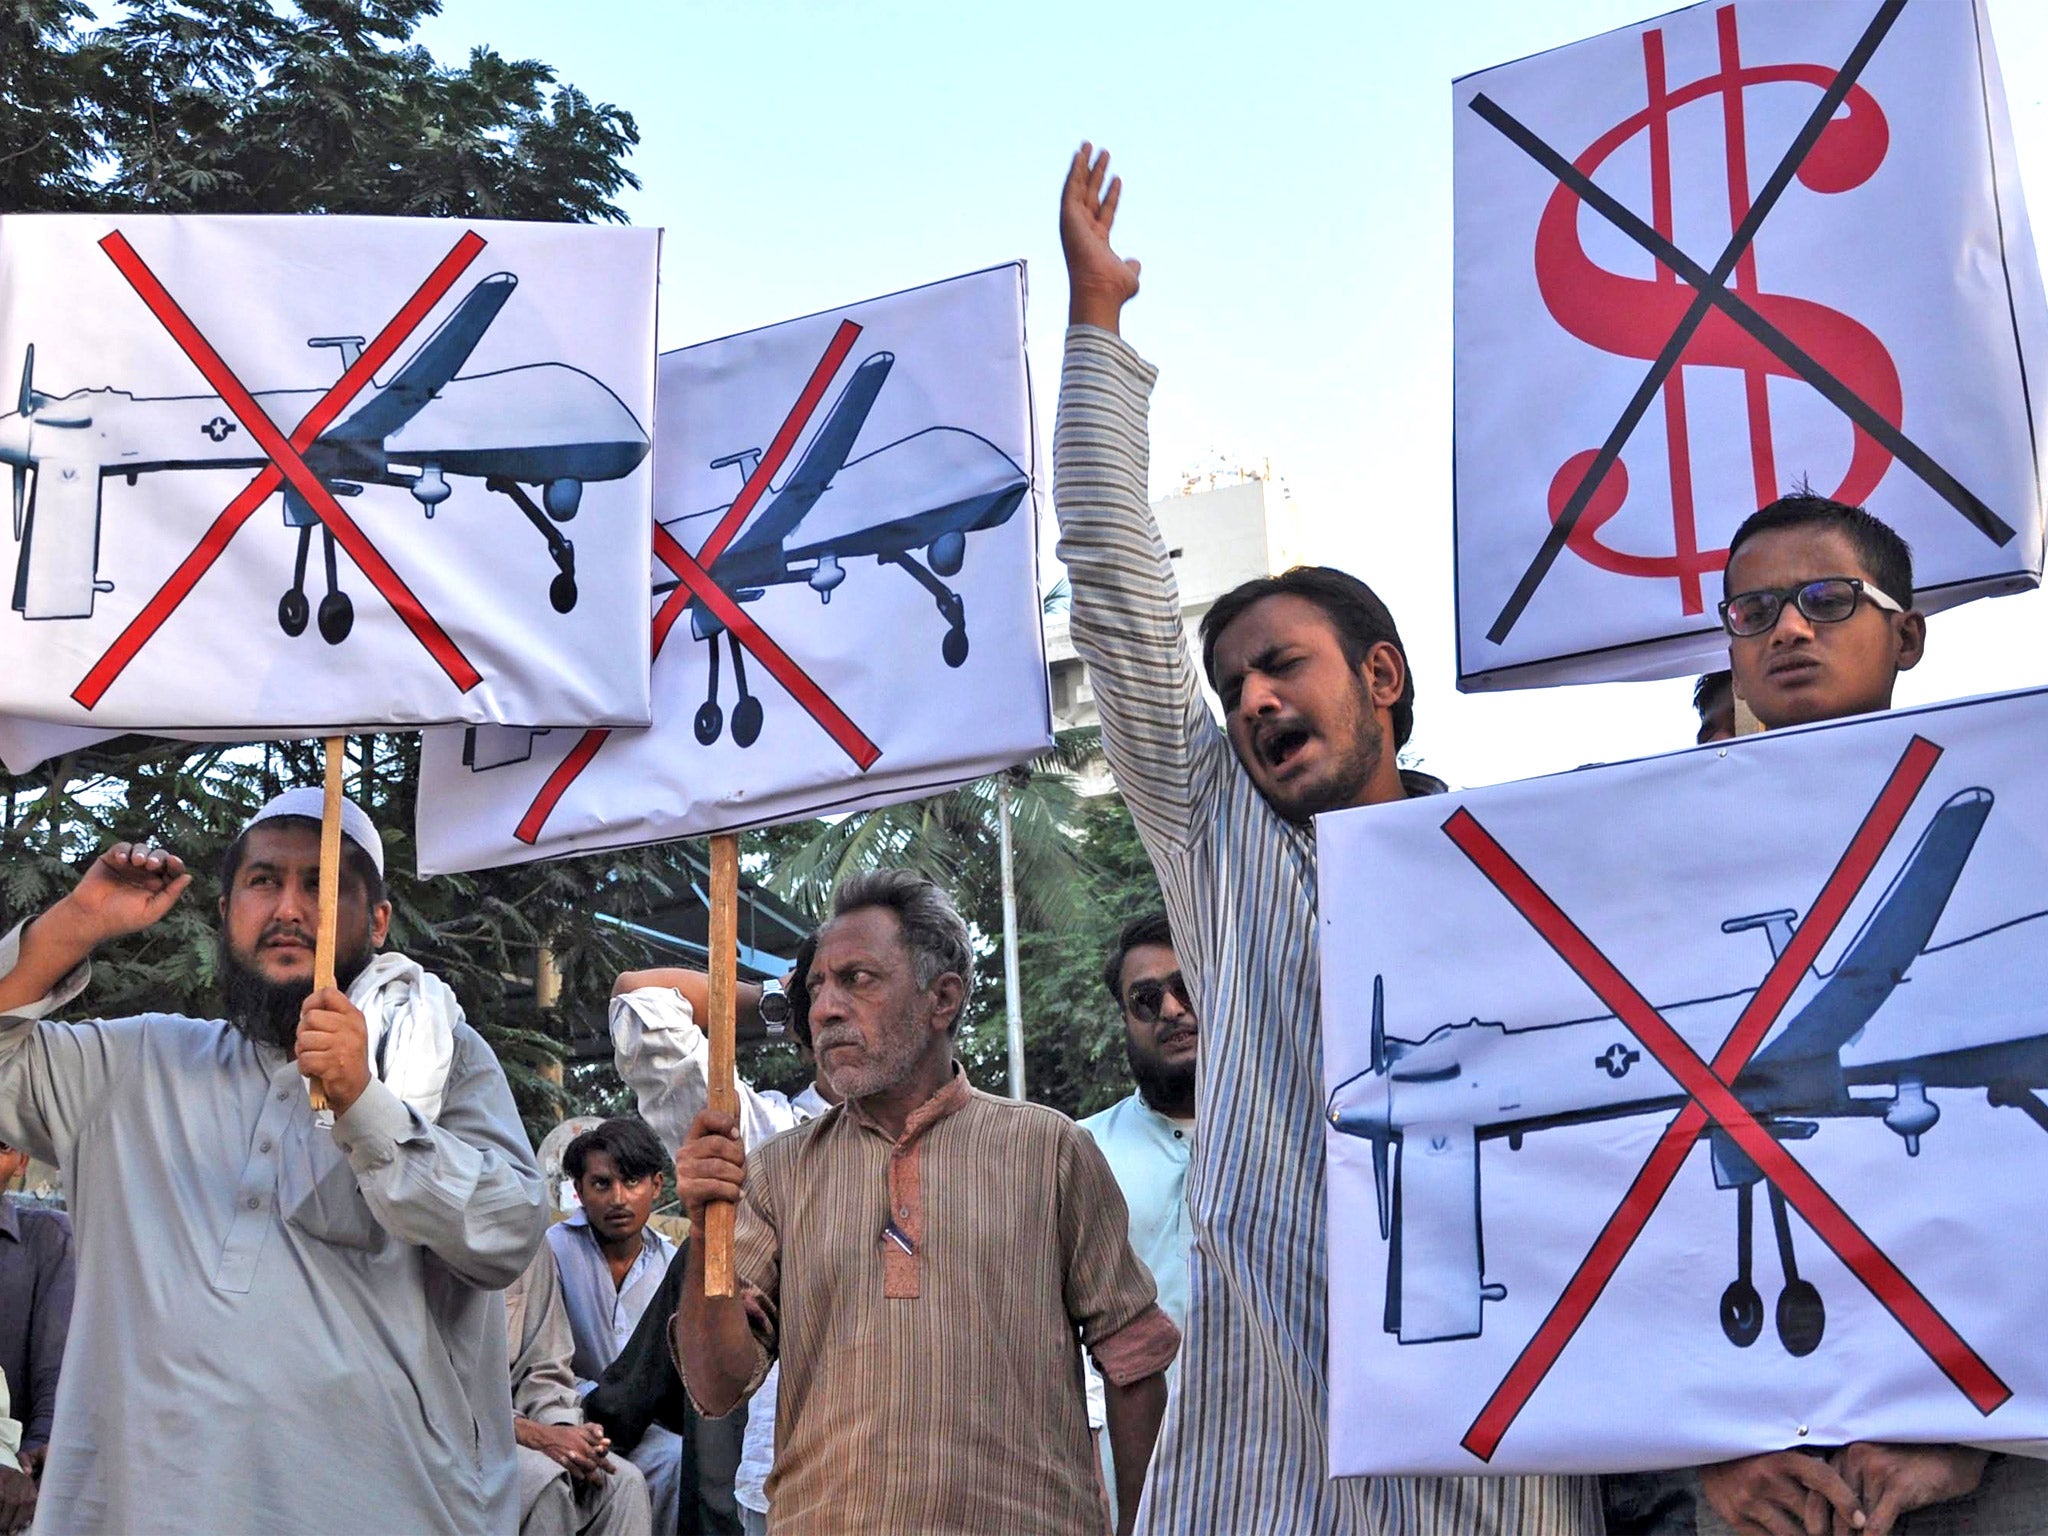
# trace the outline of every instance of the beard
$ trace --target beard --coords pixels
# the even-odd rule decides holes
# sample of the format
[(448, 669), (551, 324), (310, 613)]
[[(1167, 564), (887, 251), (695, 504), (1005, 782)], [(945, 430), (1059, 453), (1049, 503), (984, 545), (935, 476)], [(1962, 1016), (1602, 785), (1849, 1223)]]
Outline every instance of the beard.
[[(305, 1000), (315, 991), (311, 979), (274, 983), (236, 954), (224, 932), (219, 938), (219, 962), (223, 979), (223, 1012), (228, 1023), (255, 1044), (272, 1046), (289, 1055), (295, 1051), (297, 1029)], [(368, 964), (371, 951), (366, 933), (344, 951), (337, 945), (336, 966), (337, 983), (344, 991)]]
[(1193, 1059), (1181, 1064), (1170, 1063), (1148, 1054), (1142, 1054), (1127, 1037), (1125, 1043), (1129, 1069), (1141, 1096), (1150, 1107), (1162, 1114), (1185, 1118), (1192, 1115), (1195, 1102), (1198, 1062)]

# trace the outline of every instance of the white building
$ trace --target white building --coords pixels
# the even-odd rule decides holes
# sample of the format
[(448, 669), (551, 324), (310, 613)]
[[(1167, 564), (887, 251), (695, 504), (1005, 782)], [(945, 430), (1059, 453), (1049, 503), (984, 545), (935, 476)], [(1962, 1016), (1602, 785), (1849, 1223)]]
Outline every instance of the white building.
[[(1199, 668), (1201, 620), (1218, 598), (1247, 580), (1278, 573), (1306, 560), (1297, 511), (1283, 484), (1261, 470), (1191, 476), (1183, 491), (1151, 504), (1174, 567), (1188, 643)], [(1073, 651), (1067, 611), (1048, 612), (1044, 624), (1055, 728), (1063, 730), (1099, 724), (1099, 715), (1085, 665)], [(1084, 793), (1101, 793), (1113, 787), (1106, 766), (1098, 765), (1079, 776)], [(1220, 706), (1204, 682), (1212, 709), (1220, 715)]]

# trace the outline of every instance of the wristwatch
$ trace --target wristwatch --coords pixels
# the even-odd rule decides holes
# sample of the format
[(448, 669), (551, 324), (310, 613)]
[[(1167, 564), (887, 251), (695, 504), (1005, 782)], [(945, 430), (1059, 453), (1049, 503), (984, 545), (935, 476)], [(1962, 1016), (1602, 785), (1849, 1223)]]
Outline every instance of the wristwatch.
[(770, 1034), (780, 1034), (786, 1029), (792, 1019), (792, 1007), (783, 983), (779, 978), (762, 981), (757, 1011), (762, 1022)]

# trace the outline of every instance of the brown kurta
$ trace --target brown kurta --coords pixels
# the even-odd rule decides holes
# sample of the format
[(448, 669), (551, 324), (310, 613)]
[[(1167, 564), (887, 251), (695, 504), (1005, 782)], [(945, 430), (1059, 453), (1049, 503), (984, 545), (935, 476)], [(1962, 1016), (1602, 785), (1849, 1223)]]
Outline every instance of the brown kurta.
[(736, 1270), (761, 1349), (755, 1383), (778, 1355), (782, 1365), (774, 1469), (767, 1486), (775, 1536), (850, 1531), (1101, 1533), (1107, 1520), (1087, 1430), (1080, 1347), (1087, 1347), (1108, 1379), (1124, 1385), (1166, 1368), (1179, 1334), (1155, 1304), (1154, 1284), (1128, 1244), (1125, 1205), (1103, 1158), (1086, 1134), (1058, 1112), (973, 1091), (957, 1071), (952, 1081), (910, 1117), (900, 1144), (845, 1105), (753, 1152), (737, 1223)]

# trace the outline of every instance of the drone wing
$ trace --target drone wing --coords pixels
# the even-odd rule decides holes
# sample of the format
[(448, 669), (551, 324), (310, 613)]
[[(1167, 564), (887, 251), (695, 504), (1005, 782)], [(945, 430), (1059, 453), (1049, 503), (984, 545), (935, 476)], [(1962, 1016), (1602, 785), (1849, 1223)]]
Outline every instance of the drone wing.
[(762, 548), (777, 549), (806, 517), (845, 464), (894, 362), (893, 354), (880, 351), (863, 361), (842, 391), (793, 472), (761, 512), (728, 550), (729, 555)]
[(1829, 979), (1769, 1047), (1758, 1054), (1753, 1065), (1764, 1069), (1802, 1059), (1833, 1056), (1863, 1028), (1891, 994), (1925, 946), (1943, 912), (1993, 805), (1992, 791), (1977, 787), (1959, 792), (1942, 805)]
[(465, 363), (516, 287), (517, 279), (513, 273), (503, 272), (483, 278), (401, 368), (394, 378), (346, 420), (324, 435), (330, 439), (352, 442), (381, 442), (400, 429), (433, 399)]

